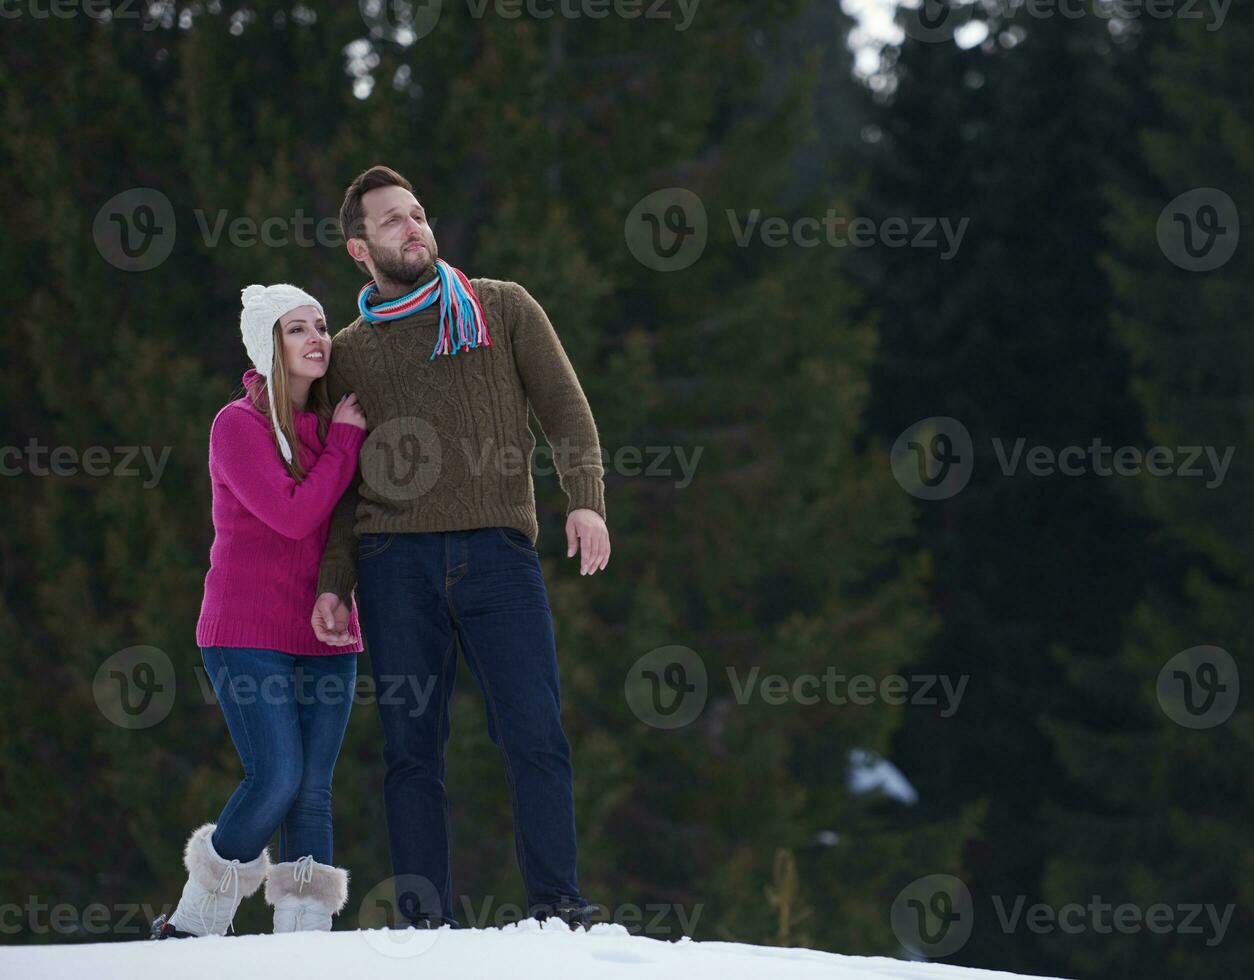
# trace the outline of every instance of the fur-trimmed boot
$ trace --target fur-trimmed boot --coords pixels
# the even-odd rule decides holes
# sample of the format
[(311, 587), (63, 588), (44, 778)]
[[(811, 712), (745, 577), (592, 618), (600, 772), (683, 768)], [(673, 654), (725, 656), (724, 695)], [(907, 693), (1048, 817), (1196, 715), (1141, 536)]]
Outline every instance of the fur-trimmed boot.
[(344, 869), (316, 862), (310, 854), (293, 862), (273, 863), (266, 881), (265, 899), (274, 909), (274, 932), (315, 931), (330, 931), (332, 916), (339, 913), (346, 903), (348, 894), (348, 872)]
[(268, 849), (264, 848), (255, 859), (244, 863), (237, 859), (227, 860), (216, 853), (211, 840), (217, 824), (204, 824), (192, 833), (185, 847), (184, 863), (189, 875), (176, 910), (167, 918), (161, 917), (153, 924), (152, 939), (226, 934), (241, 901), (258, 891), (271, 868)]

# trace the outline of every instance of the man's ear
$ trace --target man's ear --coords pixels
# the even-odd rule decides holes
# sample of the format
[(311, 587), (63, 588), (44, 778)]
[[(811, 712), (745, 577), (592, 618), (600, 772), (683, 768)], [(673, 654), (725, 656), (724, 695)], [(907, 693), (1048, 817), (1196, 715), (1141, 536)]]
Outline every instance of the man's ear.
[(347, 239), (346, 248), (352, 258), (358, 262), (364, 262), (368, 254), (368, 250), (364, 241), (358, 238)]

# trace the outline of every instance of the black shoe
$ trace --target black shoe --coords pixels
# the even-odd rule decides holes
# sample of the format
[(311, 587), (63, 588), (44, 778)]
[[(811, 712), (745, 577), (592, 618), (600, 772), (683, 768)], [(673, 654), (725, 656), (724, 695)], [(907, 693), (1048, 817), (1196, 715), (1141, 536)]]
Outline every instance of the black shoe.
[(162, 940), (172, 938), (196, 938), (195, 934), (179, 930), (168, 921), (168, 915), (162, 914), (153, 921), (150, 933), (150, 940)]
[(553, 906), (543, 906), (536, 910), (535, 917), (542, 922), (550, 916), (561, 919), (568, 926), (572, 929), (580, 928), (586, 931), (597, 921), (598, 906), (591, 904), (580, 906), (568, 903), (560, 903)]
[(429, 915), (424, 913), (409, 921), (407, 927), (411, 928), (426, 929), (438, 929), (445, 925), (447, 925), (454, 929), (459, 928), (457, 921), (450, 919), (445, 919), (438, 915)]

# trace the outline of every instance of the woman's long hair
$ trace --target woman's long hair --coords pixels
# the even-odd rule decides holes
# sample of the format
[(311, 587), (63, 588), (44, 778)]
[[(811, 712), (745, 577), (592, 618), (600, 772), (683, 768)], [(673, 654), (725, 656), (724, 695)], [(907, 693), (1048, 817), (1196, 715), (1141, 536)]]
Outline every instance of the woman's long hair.
[[(273, 328), (273, 343), (274, 355), (271, 378), (276, 404), (278, 424), (292, 450), (293, 458), (290, 463), (283, 459), (277, 432), (272, 431), (275, 450), (295, 480), (301, 481), (306, 474), (300, 463), (299, 440), (296, 434), (289, 385), (288, 373), (280, 324), (276, 321)], [(312, 381), (305, 411), (313, 411), (318, 417), (317, 431), (319, 442), (325, 445), (326, 437), (333, 413), (327, 390), (325, 375)], [(266, 401), (266, 389), (262, 378), (262, 383), (255, 384), (248, 393), (253, 405), (269, 420), (269, 407)]]

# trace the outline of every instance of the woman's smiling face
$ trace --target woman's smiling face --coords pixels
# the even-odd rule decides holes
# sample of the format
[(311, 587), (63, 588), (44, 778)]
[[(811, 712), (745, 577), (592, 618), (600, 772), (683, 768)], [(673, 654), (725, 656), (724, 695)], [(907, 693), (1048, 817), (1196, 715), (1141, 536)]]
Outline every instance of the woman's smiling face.
[(331, 351), (331, 343), (325, 321), (316, 307), (307, 305), (291, 310), (278, 319), (283, 340), (284, 355), (289, 377), (307, 378), (313, 380), (324, 376), (328, 370)]

